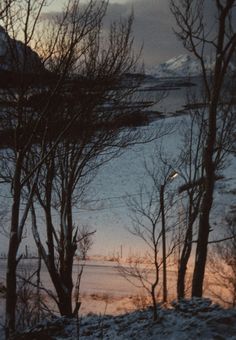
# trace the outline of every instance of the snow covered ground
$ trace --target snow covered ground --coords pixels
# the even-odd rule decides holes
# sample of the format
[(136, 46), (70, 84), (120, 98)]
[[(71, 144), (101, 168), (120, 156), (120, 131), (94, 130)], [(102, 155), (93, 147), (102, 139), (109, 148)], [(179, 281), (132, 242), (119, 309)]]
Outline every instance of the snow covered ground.
[(60, 340), (65, 339), (104, 339), (123, 340), (132, 339), (155, 340), (159, 339), (180, 340), (208, 339), (211, 340), (236, 339), (236, 310), (225, 310), (216, 305), (211, 304), (211, 301), (207, 299), (197, 299), (190, 301), (185, 300), (181, 303), (176, 304), (167, 308), (163, 307), (158, 309), (158, 314), (159, 320), (154, 322), (152, 319), (152, 312), (151, 308), (130, 313), (114, 317), (107, 315), (93, 315), (71, 320), (64, 318), (55, 319), (50, 321), (48, 320), (34, 328), (30, 329), (22, 335), (18, 335), (17, 339), (22, 340), (33, 339), (35, 335), (42, 339), (46, 336), (50, 339)]

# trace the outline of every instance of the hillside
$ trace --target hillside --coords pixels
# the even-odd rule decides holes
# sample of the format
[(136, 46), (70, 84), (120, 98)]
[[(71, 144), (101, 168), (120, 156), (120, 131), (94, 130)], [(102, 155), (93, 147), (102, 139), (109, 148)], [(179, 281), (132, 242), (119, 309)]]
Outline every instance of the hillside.
[[(165, 62), (147, 69), (147, 74), (156, 77), (164, 78), (169, 77), (188, 77), (199, 76), (201, 73), (201, 66), (199, 62), (195, 59), (192, 57), (188, 55), (180, 55), (178, 56), (173, 58)], [(214, 62), (209, 58), (205, 60), (206, 68), (209, 72), (214, 66)]]
[(20, 41), (11, 38), (8, 34), (3, 27), (0, 26), (0, 71), (5, 71), (18, 72), (23, 71), (27, 73), (38, 72), (42, 70), (43, 68), (40, 58), (37, 53), (27, 46), (25, 50), (25, 44)]

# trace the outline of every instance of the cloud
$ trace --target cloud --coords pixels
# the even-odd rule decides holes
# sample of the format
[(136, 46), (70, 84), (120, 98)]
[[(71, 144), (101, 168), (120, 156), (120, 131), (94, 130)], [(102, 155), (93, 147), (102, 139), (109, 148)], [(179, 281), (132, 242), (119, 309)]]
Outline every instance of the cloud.
[[(114, 20), (119, 18), (128, 16), (133, 8), (135, 21), (134, 22), (134, 33), (136, 44), (136, 46), (140, 46), (144, 43), (143, 54), (143, 58), (146, 65), (154, 65), (167, 60), (175, 56), (187, 53), (182, 44), (177, 38), (173, 30), (175, 26), (175, 20), (169, 8), (170, 0), (125, 0), (116, 4), (114, 0), (114, 2), (110, 2), (107, 15), (107, 20)], [(214, 30), (216, 21), (215, 20), (215, 16), (214, 7), (211, 1), (206, 0), (204, 6), (204, 13), (206, 21), (206, 25), (210, 28)]]
[(107, 16), (107, 20), (116, 20), (121, 17), (127, 17), (133, 9), (135, 21), (134, 22), (134, 32), (136, 47), (144, 45), (143, 52), (143, 57), (145, 64), (149, 65), (153, 64), (157, 64), (182, 53), (185, 53), (181, 44), (177, 39), (173, 31), (174, 20), (169, 9), (169, 0), (129, 0), (122, 4), (120, 3), (110, 3), (109, 6)]
[[(174, 33), (173, 29), (175, 25), (175, 21), (169, 8), (170, 0), (110, 0), (106, 17), (105, 16), (104, 27), (108, 28), (110, 22), (118, 20), (121, 18), (127, 18), (134, 11), (134, 19), (133, 32), (135, 39), (135, 46), (138, 51), (143, 44), (143, 51), (142, 55), (145, 65), (149, 66), (158, 64), (178, 55), (187, 53)], [(214, 22), (214, 8), (211, 1), (206, 0), (204, 10), (205, 16), (207, 19), (207, 23), (212, 26)]]

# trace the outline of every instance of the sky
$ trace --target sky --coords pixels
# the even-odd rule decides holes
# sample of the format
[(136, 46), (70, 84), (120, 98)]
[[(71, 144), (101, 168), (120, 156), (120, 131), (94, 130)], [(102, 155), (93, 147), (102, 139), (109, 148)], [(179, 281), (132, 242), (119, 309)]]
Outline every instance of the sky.
[(110, 4), (108, 11), (108, 17), (116, 19), (120, 14), (123, 16), (127, 16), (133, 8), (134, 14), (134, 33), (136, 46), (141, 46), (143, 43), (143, 55), (144, 63), (148, 66), (156, 65), (180, 54), (186, 53), (181, 44), (177, 39), (173, 31), (174, 21), (169, 9), (169, 0), (128, 0), (126, 1), (120, 1), (119, 5), (115, 1)]
[[(181, 43), (177, 40), (173, 31), (174, 21), (173, 17), (169, 9), (169, 0), (110, 0), (107, 13), (104, 24), (108, 26), (111, 21), (128, 17), (133, 9), (134, 15), (133, 33), (135, 38), (135, 45), (138, 50), (143, 44), (143, 49), (142, 58), (145, 65), (150, 66), (158, 64), (178, 55), (185, 53)], [(62, 7), (62, 0), (54, 1), (46, 11), (59, 11)], [(85, 0), (81, 2), (86, 2)]]

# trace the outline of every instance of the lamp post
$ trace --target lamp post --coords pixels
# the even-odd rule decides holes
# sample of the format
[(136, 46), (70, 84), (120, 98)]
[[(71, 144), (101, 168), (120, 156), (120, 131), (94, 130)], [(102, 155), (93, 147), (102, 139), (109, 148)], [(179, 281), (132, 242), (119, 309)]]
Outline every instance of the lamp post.
[(160, 208), (161, 212), (162, 230), (162, 245), (163, 269), (163, 303), (167, 302), (167, 281), (166, 262), (166, 237), (165, 218), (165, 213), (164, 208), (165, 210), (164, 203), (164, 192), (165, 184), (162, 184), (160, 188)]
[(162, 243), (163, 271), (163, 303), (167, 303), (167, 274), (166, 255), (166, 233), (165, 214), (165, 208), (164, 197), (165, 187), (168, 182), (178, 176), (178, 173), (175, 171), (169, 175), (164, 183), (160, 187), (160, 203), (161, 219), (162, 239)]

